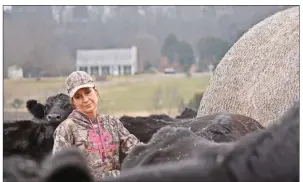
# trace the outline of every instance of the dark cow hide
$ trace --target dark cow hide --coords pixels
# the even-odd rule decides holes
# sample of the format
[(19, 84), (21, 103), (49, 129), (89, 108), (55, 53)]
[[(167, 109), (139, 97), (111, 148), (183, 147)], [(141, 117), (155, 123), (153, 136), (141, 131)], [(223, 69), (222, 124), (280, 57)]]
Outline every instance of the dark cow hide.
[(212, 115), (206, 116), (189, 121), (176, 124), (172, 124), (172, 126), (182, 127), (178, 128), (169, 126), (159, 129), (159, 131), (153, 135), (150, 141), (146, 144), (141, 144), (133, 148), (123, 161), (122, 166), (122, 170), (138, 167), (163, 163), (171, 161), (181, 161), (185, 159), (193, 157), (191, 153), (194, 150), (198, 142), (202, 140), (203, 138), (212, 141), (220, 143), (223, 142), (230, 142), (238, 140), (243, 136), (251, 132), (263, 129), (263, 127), (256, 121), (250, 118), (241, 115), (237, 115), (226, 113), (218, 113)]
[(148, 142), (151, 137), (158, 129), (168, 125), (169, 123), (173, 123), (175, 119), (168, 117), (170, 116), (162, 115), (150, 115), (152, 116), (145, 117), (137, 116), (139, 117), (123, 116), (118, 119), (122, 122), (122, 123), (126, 129), (128, 129), (130, 133), (134, 134), (140, 141), (145, 143)]
[(37, 123), (30, 120), (23, 120), (14, 122), (11, 123), (7, 122), (3, 123), (3, 152), (4, 156), (19, 155), (26, 156), (39, 161), (47, 154), (52, 151), (53, 143), (53, 133), (54, 131), (60, 123), (59, 122), (45, 123)]
[(188, 158), (192, 158), (194, 154), (193, 152), (200, 142), (206, 140), (206, 139), (197, 135), (193, 132), (187, 128), (166, 126), (167, 127), (160, 128), (158, 132), (154, 134), (150, 141), (146, 144), (140, 144), (134, 147), (126, 157), (123, 162), (121, 168), (123, 172), (132, 168), (139, 168), (143, 166), (159, 164), (163, 164), (174, 161), (179, 162), (183, 162), (183, 160)]
[(66, 119), (68, 115), (72, 112), (73, 108), (71, 102), (70, 104), (70, 99), (68, 95), (61, 93), (54, 96), (49, 97), (44, 105), (42, 104), (37, 102), (37, 100), (28, 100), (26, 104), (26, 106), (29, 112), (33, 115), (35, 119), (51, 122), (60, 122)]
[(69, 182), (67, 181), (76, 182), (74, 181), (81, 182), (89, 182), (93, 181), (93, 177), (90, 175), (89, 171), (84, 154), (77, 148), (75, 148), (71, 147), (73, 148), (68, 148), (61, 151), (60, 151), (53, 156), (49, 156), (41, 165), (42, 165), (42, 169), (40, 173), (41, 178), (41, 182)]
[[(135, 118), (131, 117), (121, 117), (120, 119), (124, 126), (142, 142), (147, 143), (154, 134), (161, 128), (165, 126), (182, 127), (190, 128), (194, 132), (198, 132), (202, 129), (214, 123), (218, 124), (228, 122), (226, 123), (230, 123), (224, 126), (229, 127), (225, 130), (236, 130), (238, 134), (234, 133), (234, 135), (241, 136), (247, 133), (253, 131), (257, 129), (263, 129), (264, 127), (254, 119), (241, 115), (223, 112), (204, 116), (198, 118), (186, 119), (182, 119), (170, 121), (159, 120), (149, 119), (144, 120), (139, 118), (140, 117)], [(216, 127), (213, 124), (211, 127), (215, 130)]]
[(11, 156), (9, 157), (4, 157), (3, 162), (3, 181), (6, 182), (38, 182), (39, 180), (39, 172), (40, 168), (38, 164), (34, 161), (30, 159), (23, 156)]
[[(175, 122), (174, 121), (174, 119), (164, 114), (160, 114), (162, 115), (152, 115), (145, 117), (139, 116), (135, 117), (129, 116), (125, 116), (125, 115), (119, 118), (120, 122), (121, 121), (125, 128), (130, 129), (130, 133), (134, 134), (141, 142), (148, 142), (148, 139), (149, 141), (151, 135), (153, 134), (160, 128), (167, 125), (167, 123)], [(119, 159), (121, 164), (126, 156), (127, 155), (120, 151), (119, 152)], [(146, 124), (138, 125), (133, 125), (133, 123), (144, 123)], [(148, 125), (149, 129), (150, 130), (146, 130), (146, 125)], [(142, 126), (142, 128), (139, 127)]]
[[(229, 143), (217, 143), (206, 140), (201, 140), (200, 147), (195, 150), (196, 154), (192, 159), (185, 160), (181, 163), (176, 162), (172, 162), (160, 165), (142, 167), (127, 171), (116, 178), (106, 178), (99, 181), (102, 182), (156, 182), (179, 182), (183, 181), (194, 182), (262, 182), (290, 182), (299, 181), (299, 104), (297, 101), (295, 106), (291, 107), (275, 124), (263, 130), (253, 132), (244, 136), (237, 141)], [(71, 155), (76, 159), (71, 160), (63, 158), (54, 158), (52, 162), (58, 160), (61, 164), (47, 170), (41, 182), (64, 182), (71, 178), (73, 182), (92, 182), (87, 172), (87, 167), (83, 167), (85, 160), (80, 153)], [(70, 156), (71, 151), (66, 150), (63, 156)], [(73, 173), (76, 168), (78, 172)]]
[(39, 103), (35, 100), (29, 100), (27, 103), (27, 107), (29, 111), (35, 118), (34, 120), (22, 120), (10, 122), (7, 121), (3, 123), (3, 150), (4, 156), (19, 155), (27, 156), (39, 161), (47, 154), (52, 151), (53, 143), (53, 132), (62, 121), (65, 120), (72, 110), (72, 106), (67, 95), (63, 94), (57, 94), (57, 95), (49, 97), (46, 101), (45, 105)]

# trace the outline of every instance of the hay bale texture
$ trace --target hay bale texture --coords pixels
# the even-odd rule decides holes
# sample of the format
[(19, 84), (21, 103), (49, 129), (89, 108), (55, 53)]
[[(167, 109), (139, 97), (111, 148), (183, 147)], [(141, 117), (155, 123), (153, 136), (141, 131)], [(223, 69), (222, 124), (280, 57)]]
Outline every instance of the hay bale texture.
[(217, 67), (201, 100), (198, 112), (197, 117), (221, 111), (227, 111), (232, 113), (245, 115), (255, 119), (266, 126), (282, 114), (295, 100), (299, 98), (299, 7), (293, 7), (277, 13), (269, 17), (255, 25), (249, 30), (236, 42), (222, 59)]

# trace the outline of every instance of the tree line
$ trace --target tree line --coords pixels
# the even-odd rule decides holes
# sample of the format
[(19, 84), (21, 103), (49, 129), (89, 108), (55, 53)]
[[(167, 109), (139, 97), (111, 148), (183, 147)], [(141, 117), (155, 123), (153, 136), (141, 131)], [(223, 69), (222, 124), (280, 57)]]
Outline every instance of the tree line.
[(85, 49), (125, 48), (134, 45), (138, 46), (139, 58), (145, 69), (152, 65), (157, 66), (164, 55), (171, 62), (177, 62), (183, 66), (184, 71), (188, 70), (189, 65), (197, 62), (201, 70), (205, 70), (210, 63), (216, 64), (240, 36), (252, 26), (267, 17), (283, 9), (289, 8), (289, 6), (13, 6), (10, 11), (5, 11), (3, 15), (4, 23), (4, 77), (9, 66), (15, 64), (22, 67), (26, 76), (55, 76), (66, 75), (75, 69), (76, 49)]

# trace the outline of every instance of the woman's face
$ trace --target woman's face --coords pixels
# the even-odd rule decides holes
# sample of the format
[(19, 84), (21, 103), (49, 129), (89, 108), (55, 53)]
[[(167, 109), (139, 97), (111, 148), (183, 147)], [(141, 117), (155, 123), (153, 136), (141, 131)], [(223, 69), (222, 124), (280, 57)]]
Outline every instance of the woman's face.
[(72, 101), (77, 110), (89, 116), (91, 116), (95, 117), (95, 115), (97, 111), (97, 106), (98, 102), (97, 91), (93, 88), (81, 88), (75, 93), (72, 99)]

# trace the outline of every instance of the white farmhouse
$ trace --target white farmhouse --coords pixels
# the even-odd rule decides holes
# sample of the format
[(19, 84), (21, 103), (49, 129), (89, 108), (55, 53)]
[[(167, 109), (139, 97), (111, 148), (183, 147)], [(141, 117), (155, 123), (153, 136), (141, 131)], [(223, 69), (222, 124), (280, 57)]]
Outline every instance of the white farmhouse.
[(138, 70), (138, 60), (137, 47), (134, 46), (130, 48), (120, 49), (113, 49), (91, 50), (77, 50), (76, 69), (78, 70), (85, 71), (93, 76), (110, 75), (134, 75)]
[(16, 65), (11, 65), (13, 66), (8, 67), (7, 71), (7, 75), (8, 79), (16, 80), (17, 79), (23, 78), (23, 69), (20, 67)]

